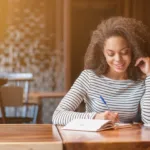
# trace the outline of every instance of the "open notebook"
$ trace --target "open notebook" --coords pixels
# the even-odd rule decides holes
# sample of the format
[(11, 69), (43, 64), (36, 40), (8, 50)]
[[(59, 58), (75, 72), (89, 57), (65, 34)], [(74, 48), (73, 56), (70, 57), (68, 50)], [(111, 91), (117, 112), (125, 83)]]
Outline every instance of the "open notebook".
[(102, 120), (86, 119), (76, 119), (70, 122), (65, 126), (61, 129), (68, 130), (73, 130), (88, 131), (98, 131), (110, 129), (113, 128), (111, 129), (117, 128), (121, 128), (132, 127), (132, 124), (126, 123), (128, 124), (124, 123), (115, 123), (115, 125), (112, 121), (108, 120)]

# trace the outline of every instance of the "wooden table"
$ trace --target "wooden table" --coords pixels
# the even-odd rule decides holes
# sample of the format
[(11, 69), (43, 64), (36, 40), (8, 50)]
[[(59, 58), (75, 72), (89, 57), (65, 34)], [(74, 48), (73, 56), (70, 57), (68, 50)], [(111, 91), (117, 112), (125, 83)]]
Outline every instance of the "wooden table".
[(62, 150), (62, 142), (56, 127), (54, 125), (46, 124), (0, 124), (0, 150)]
[(58, 126), (58, 129), (63, 141), (64, 150), (150, 150), (150, 129), (146, 128), (141, 125), (135, 125), (131, 128), (126, 128), (122, 129), (110, 130), (98, 132), (90, 132), (62, 130), (60, 126)]

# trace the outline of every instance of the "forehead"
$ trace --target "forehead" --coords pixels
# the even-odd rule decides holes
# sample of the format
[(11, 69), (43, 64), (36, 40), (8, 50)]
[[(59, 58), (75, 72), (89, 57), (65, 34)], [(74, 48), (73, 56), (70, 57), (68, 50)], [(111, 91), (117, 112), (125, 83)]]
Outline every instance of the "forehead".
[(128, 47), (128, 43), (127, 43), (126, 39), (122, 38), (124, 37), (118, 36), (113, 36), (109, 38), (105, 41), (104, 46), (104, 50), (115, 50), (116, 51), (117, 50), (118, 51), (124, 48)]

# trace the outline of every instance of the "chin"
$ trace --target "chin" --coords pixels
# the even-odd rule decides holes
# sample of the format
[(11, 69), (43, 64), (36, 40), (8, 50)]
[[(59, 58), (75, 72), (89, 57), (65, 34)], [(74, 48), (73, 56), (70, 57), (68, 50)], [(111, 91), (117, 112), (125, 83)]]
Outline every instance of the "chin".
[(122, 70), (121, 69), (117, 69), (117, 71), (115, 68), (115, 72), (119, 73), (123, 73), (126, 72), (126, 69)]

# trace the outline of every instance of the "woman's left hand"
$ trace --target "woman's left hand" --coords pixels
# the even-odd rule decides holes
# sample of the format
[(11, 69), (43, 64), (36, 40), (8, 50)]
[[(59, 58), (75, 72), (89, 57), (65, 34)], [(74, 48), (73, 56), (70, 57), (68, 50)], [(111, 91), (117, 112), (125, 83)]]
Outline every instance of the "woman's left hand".
[(147, 75), (145, 76), (149, 76), (150, 74), (150, 57), (140, 57), (142, 58), (138, 58), (135, 64), (135, 66), (138, 66), (143, 73)]

